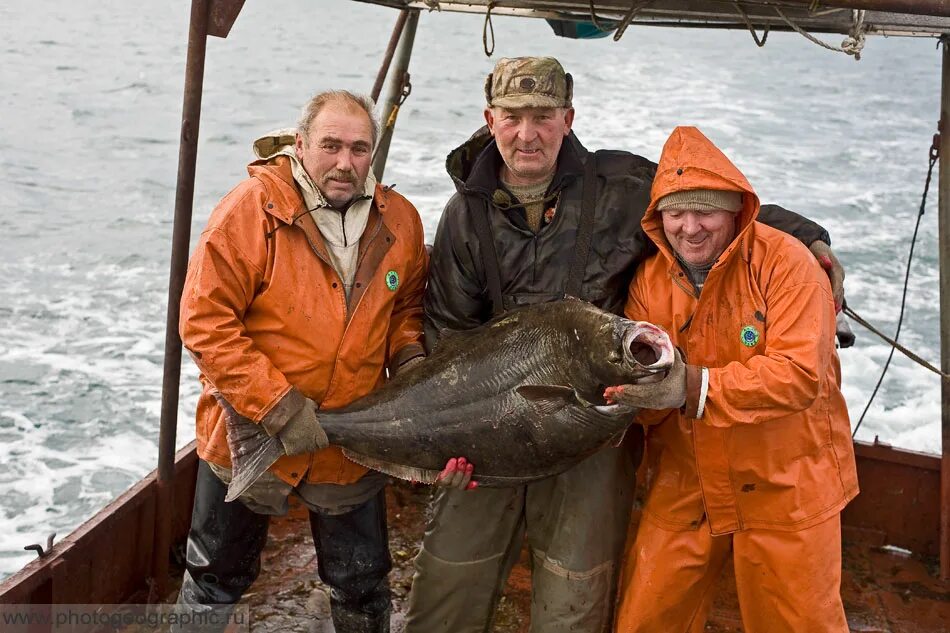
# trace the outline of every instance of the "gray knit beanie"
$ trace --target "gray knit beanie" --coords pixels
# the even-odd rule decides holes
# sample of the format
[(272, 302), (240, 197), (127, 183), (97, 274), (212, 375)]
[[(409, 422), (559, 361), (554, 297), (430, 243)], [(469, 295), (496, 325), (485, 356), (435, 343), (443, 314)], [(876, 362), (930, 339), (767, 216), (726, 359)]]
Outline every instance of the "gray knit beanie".
[(726, 210), (734, 213), (739, 211), (742, 206), (742, 196), (741, 192), (718, 190), (699, 189), (674, 192), (662, 197), (655, 208), (659, 211), (673, 208), (695, 210)]

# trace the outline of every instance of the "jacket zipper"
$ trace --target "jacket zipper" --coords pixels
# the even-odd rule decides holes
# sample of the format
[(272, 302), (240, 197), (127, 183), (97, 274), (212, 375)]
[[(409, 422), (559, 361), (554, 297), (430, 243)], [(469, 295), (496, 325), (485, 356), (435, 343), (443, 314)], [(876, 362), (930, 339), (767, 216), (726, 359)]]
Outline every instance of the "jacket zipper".
[(308, 237), (308, 244), (310, 244), (312, 251), (318, 259), (326, 264), (333, 272), (339, 281), (340, 286), (344, 293), (344, 317), (347, 321), (347, 316), (346, 295), (344, 287), (344, 282), (339, 273), (330, 261), (321, 254), (314, 244), (311, 244)]
[[(682, 278), (679, 274), (675, 274), (671, 272), (670, 275), (675, 285), (688, 294), (692, 297), (698, 300), (698, 297), (695, 291), (695, 287), (693, 287), (691, 283), (687, 286), (682, 282)], [(686, 273), (680, 273), (683, 275)]]
[[(344, 290), (344, 317), (345, 323), (344, 332), (340, 343), (346, 338), (352, 319), (349, 318), (350, 312), (347, 305), (346, 295)], [(325, 395), (325, 399), (331, 392), (335, 379), (338, 357), (338, 355), (334, 360), (328, 383), (329, 386)], [(339, 274), (329, 261), (322, 256), (312, 244), (311, 248), (320, 260), (329, 266), (334, 272), (339, 280), (342, 288), (343, 281)], [(382, 218), (380, 217), (367, 245), (373, 242), (381, 229), (382, 225)], [(359, 257), (356, 270), (358, 271), (366, 252), (369, 248), (364, 250), (363, 256)], [(357, 305), (353, 308), (352, 313), (355, 313), (358, 307), (362, 302), (362, 295)], [(366, 290), (364, 289), (363, 296), (365, 296)], [(312, 459), (309, 467), (312, 467)], [(367, 283), (367, 290), (370, 284)]]
[[(383, 222), (381, 215), (380, 215), (377, 223), (367, 243), (367, 247), (364, 251), (362, 255), (358, 258), (356, 270), (354, 274), (354, 282), (355, 276), (359, 271), (366, 254), (369, 250), (370, 245), (374, 242), (382, 228)], [(355, 314), (362, 302), (375, 276), (374, 274), (367, 282), (359, 301), (347, 315), (349, 318), (349, 314)], [(346, 337), (352, 319), (347, 318), (343, 336)]]

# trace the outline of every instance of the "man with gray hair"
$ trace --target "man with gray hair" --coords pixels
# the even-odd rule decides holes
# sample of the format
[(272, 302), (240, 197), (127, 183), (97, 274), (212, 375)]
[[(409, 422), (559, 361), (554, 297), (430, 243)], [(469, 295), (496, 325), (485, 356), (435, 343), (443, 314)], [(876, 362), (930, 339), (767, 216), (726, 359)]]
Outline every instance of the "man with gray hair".
[[(453, 331), (472, 329), (518, 306), (576, 296), (621, 316), (633, 270), (651, 252), (639, 222), (648, 205), (656, 164), (624, 151), (588, 151), (571, 131), (573, 80), (556, 59), (543, 56), (500, 60), (486, 82), (485, 126), (447, 157), (447, 168), (458, 189), (446, 206), (436, 233), (425, 303), (426, 341), (430, 347)], [(626, 535), (643, 441), (643, 430), (636, 424), (628, 430), (624, 447), (606, 448), (565, 473), (530, 484), (507, 488), (440, 487), (416, 565), (407, 618), (407, 633), (481, 633), (489, 630), (504, 583), (527, 538), (532, 557), (531, 632), (600, 633), (610, 627), (620, 558)], [(822, 255), (829, 255), (827, 233), (817, 225), (780, 207), (764, 206), (759, 219), (794, 235)], [(478, 464), (466, 465), (466, 474), (478, 478)]]
[[(398, 193), (377, 184), (369, 169), (377, 130), (370, 100), (342, 91), (320, 93), (309, 102), (297, 130), (281, 130), (258, 139), (253, 146), (258, 159), (248, 167), (249, 176), (215, 207), (191, 260), (181, 303), (181, 337), (201, 372), (202, 391), (197, 408), (198, 478), (179, 607), (218, 625), (201, 630), (222, 630), (225, 617), (258, 575), (270, 517), (287, 513), (289, 495), (296, 495), (309, 510), (320, 578), (330, 587), (331, 616), (337, 633), (369, 633), (389, 631), (390, 596), (387, 575), (391, 566), (387, 540), (384, 488), (387, 478), (347, 460), (338, 447), (330, 446), (316, 419), (317, 407), (339, 408), (369, 393), (389, 373), (422, 356), (422, 300), (427, 268), (422, 224), (414, 207)], [(281, 441), (286, 454), (232, 503), (225, 502), (233, 452), (241, 450), (240, 438), (230, 435), (235, 421), (254, 422)]]

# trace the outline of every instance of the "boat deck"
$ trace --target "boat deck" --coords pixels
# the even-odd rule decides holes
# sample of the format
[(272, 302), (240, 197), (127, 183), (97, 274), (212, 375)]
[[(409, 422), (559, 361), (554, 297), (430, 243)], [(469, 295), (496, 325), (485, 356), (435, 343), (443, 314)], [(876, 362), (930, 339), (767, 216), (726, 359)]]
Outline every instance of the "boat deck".
[[(950, 584), (938, 581), (936, 560), (924, 560), (892, 548), (882, 547), (865, 534), (846, 529), (842, 590), (851, 631), (866, 633), (942, 633), (950, 630)], [(251, 630), (255, 633), (289, 632), (332, 633), (328, 599), (316, 575), (316, 562), (305, 512), (299, 509), (273, 523), (262, 563), (263, 573), (242, 601), (250, 608)], [(397, 483), (389, 489), (388, 502), (390, 541), (394, 567), (391, 577), (393, 596), (393, 632), (402, 632), (407, 599), (412, 577), (412, 563), (423, 533), (429, 488)], [(530, 573), (524, 552), (521, 560), (513, 572), (500, 605), (494, 631), (505, 633), (526, 633), (529, 628)], [(724, 574), (707, 631), (719, 633), (739, 633), (742, 629), (731, 565)]]

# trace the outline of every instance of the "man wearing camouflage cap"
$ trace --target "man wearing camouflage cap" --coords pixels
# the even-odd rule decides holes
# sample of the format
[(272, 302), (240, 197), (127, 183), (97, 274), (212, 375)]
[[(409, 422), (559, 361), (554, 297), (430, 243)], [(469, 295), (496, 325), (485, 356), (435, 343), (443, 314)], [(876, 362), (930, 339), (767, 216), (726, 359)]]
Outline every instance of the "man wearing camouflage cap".
[[(500, 60), (486, 83), (485, 126), (447, 157), (447, 169), (458, 189), (445, 208), (435, 237), (425, 301), (427, 347), (449, 332), (470, 329), (519, 306), (577, 296), (615, 314), (623, 314), (628, 284), (637, 265), (649, 254), (640, 221), (649, 203), (655, 163), (623, 151), (588, 152), (571, 131), (573, 81), (556, 59), (541, 56)], [(608, 447), (561, 475), (518, 487), (461, 489), (461, 485), (440, 488), (434, 500), (431, 519), (418, 557), (407, 617), (406, 633), (476, 633), (490, 630), (497, 601), (526, 536), (532, 555), (531, 632), (603, 632), (610, 626), (619, 564), (627, 529), (644, 435), (640, 425), (632, 426), (622, 447)], [(779, 207), (764, 206), (759, 219), (791, 233), (807, 244), (817, 241), (827, 249), (828, 235), (820, 226)]]

